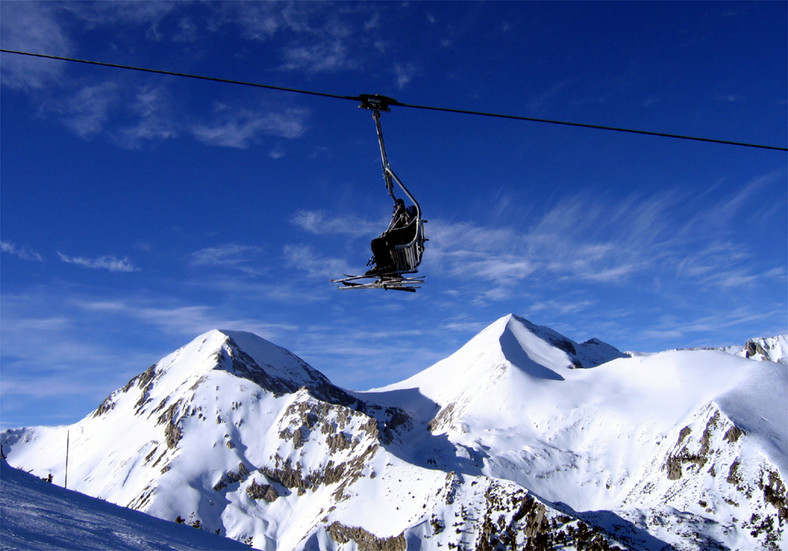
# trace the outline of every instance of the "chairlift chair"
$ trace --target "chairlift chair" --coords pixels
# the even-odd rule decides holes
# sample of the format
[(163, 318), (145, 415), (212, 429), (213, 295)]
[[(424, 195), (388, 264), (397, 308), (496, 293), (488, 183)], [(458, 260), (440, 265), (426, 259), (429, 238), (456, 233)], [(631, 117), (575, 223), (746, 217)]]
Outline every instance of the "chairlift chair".
[[(388, 105), (396, 104), (396, 100), (378, 95), (362, 95), (360, 108), (372, 110), (376, 128), (381, 157), (384, 180), (388, 194), (396, 201), (393, 184), (396, 183), (408, 199), (414, 208), (413, 216), (406, 226), (397, 228), (392, 227), (394, 221), (380, 237), (397, 237), (388, 248), (392, 263), (386, 262), (386, 269), (379, 269), (381, 259), (371, 259), (368, 265), (374, 262), (379, 266), (361, 275), (347, 275), (330, 281), (341, 284), (339, 289), (378, 288), (414, 292), (423, 282), (423, 276), (408, 277), (408, 274), (415, 274), (422, 259), (426, 239), (421, 208), (418, 202), (393, 170), (387, 158), (380, 120), (380, 111), (389, 111)], [(363, 281), (370, 279), (374, 281)]]

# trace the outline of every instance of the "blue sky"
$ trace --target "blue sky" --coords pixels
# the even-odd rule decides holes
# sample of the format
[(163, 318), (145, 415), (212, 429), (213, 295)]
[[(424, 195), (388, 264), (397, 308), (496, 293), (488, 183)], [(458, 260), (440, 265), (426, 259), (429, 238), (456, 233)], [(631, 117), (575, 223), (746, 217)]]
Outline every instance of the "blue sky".
[[(624, 350), (656, 351), (675, 347), (736, 344), (786, 331), (787, 210), (786, 153), (395, 107), (382, 120), (390, 162), (423, 206), (429, 240), (421, 269), (427, 283), (416, 293), (336, 290), (329, 278), (366, 269), (370, 242), (386, 225), (391, 206), (382, 181), (372, 117), (352, 102), (4, 54), (1, 61), (0, 329), (2, 338), (0, 423), (3, 427), (74, 422), (98, 405), (105, 396), (164, 355), (211, 328), (250, 330), (291, 350), (343, 386), (362, 390), (400, 380), (450, 354), (486, 325), (511, 311), (580, 341), (596, 336)], [(411, 103), (787, 146), (786, 3), (536, 3), (352, 3), (22, 2), (0, 2), (1, 47), (345, 95), (378, 93)]]

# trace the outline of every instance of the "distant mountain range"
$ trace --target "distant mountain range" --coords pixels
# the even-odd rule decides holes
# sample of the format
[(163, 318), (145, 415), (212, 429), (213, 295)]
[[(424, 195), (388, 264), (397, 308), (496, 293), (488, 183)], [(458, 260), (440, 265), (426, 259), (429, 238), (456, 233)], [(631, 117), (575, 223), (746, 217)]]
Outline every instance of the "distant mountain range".
[(580, 344), (550, 329), (510, 314), (492, 323), (451, 356), (402, 382), (365, 392), (342, 389), (290, 352), (250, 333), (212, 330), (170, 354), (109, 395), (97, 409), (72, 426), (10, 429), (0, 436), (9, 464), (64, 484), (64, 459), (69, 438), (68, 488), (167, 520), (180, 520), (265, 550), (534, 549), (785, 549), (788, 420), (784, 400), (788, 386), (788, 336), (755, 339), (738, 348), (669, 351), (648, 355), (626, 354), (595, 338)]

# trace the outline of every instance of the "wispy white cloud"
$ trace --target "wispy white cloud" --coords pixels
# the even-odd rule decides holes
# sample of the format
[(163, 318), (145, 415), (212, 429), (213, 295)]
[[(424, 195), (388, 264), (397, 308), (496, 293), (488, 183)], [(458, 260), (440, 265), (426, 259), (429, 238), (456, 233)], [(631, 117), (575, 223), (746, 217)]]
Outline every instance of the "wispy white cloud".
[(107, 255), (96, 258), (78, 257), (74, 257), (58, 252), (57, 254), (63, 262), (80, 266), (91, 269), (100, 270), (106, 270), (112, 272), (132, 272), (140, 270), (132, 264), (128, 258), (119, 258)]
[(532, 274), (538, 266), (516, 254), (499, 251), (464, 251), (459, 254), (451, 254), (451, 274), (469, 278), (478, 278), (495, 283), (500, 286), (510, 286)]
[(447, 331), (467, 333), (473, 335), (479, 332), (487, 326), (484, 322), (476, 321), (468, 321), (466, 322), (452, 322), (443, 324), (441, 328)]
[(42, 262), (43, 258), (38, 252), (31, 251), (24, 247), (19, 247), (13, 243), (10, 242), (0, 241), (0, 252), (12, 255), (24, 260)]
[(261, 135), (267, 135), (292, 139), (302, 136), (306, 128), (306, 120), (309, 114), (308, 110), (300, 108), (288, 108), (278, 111), (267, 109), (254, 110), (246, 109), (232, 109), (225, 105), (216, 105), (211, 120), (190, 126), (189, 130), (197, 140), (210, 145), (239, 148), (243, 149), (249, 147)]
[(368, 18), (364, 21), (363, 26), (364, 31), (380, 31), (381, 27), (382, 16), (380, 12), (374, 12), (369, 14)]
[(404, 88), (413, 78), (417, 72), (416, 66), (412, 63), (394, 63), (394, 71), (397, 85), (399, 89)]
[(727, 93), (719, 92), (715, 93), (713, 97), (715, 101), (723, 103), (735, 103), (741, 101), (741, 98), (737, 94), (733, 93)]
[(56, 113), (63, 123), (80, 137), (84, 139), (91, 139), (103, 131), (108, 124), (111, 110), (116, 106), (119, 100), (119, 94), (118, 83), (108, 81), (95, 85), (89, 85), (78, 89), (68, 96), (60, 100), (55, 100), (44, 108)]
[(701, 250), (694, 251), (694, 254), (684, 257), (677, 263), (676, 270), (679, 275), (697, 279), (703, 279), (717, 275), (720, 267), (733, 264), (747, 259), (749, 255), (745, 250), (729, 241), (725, 242), (718, 241), (709, 244)]
[[(58, 3), (36, 2), (1, 2), (0, 7), (0, 42), (3, 48), (15, 50), (47, 53), (55, 55), (67, 56), (73, 54), (73, 44), (62, 25), (57, 15)], [(64, 71), (63, 64), (54, 60), (37, 59), (3, 53), (2, 66), (2, 84), (16, 88), (27, 88), (38, 89), (59, 83)]]
[(238, 244), (224, 244), (205, 248), (193, 252), (190, 256), (190, 265), (195, 266), (202, 266), (219, 267), (239, 271), (250, 276), (258, 276), (265, 272), (265, 267), (260, 267), (263, 248), (255, 246)]
[[(61, 2), (13, 1), (0, 3), (0, 41), (2, 48), (62, 56), (74, 55), (74, 42), (68, 31), (76, 26), (89, 29), (112, 25), (148, 25), (147, 38), (154, 40), (164, 39), (159, 30), (159, 25), (164, 18), (179, 7), (177, 2), (141, 2), (126, 0), (110, 2)], [(63, 76), (67, 69), (63, 62), (12, 55), (3, 55), (2, 84), (13, 87), (40, 89), (45, 87), (70, 88)]]
[[(770, 201), (763, 205), (763, 193), (768, 187), (778, 181), (783, 174), (783, 170), (775, 170), (768, 173), (755, 177), (744, 183), (739, 192), (731, 197), (722, 199), (718, 205), (711, 209), (708, 216), (703, 218), (704, 223), (728, 224), (742, 212), (755, 206), (768, 209)], [(780, 201), (774, 201), (778, 206)]]
[(84, 86), (69, 97), (46, 108), (57, 113), (63, 122), (79, 136), (85, 139), (90, 139), (102, 133), (106, 134), (113, 143), (125, 149), (137, 149), (146, 143), (162, 141), (186, 134), (207, 145), (245, 149), (264, 136), (271, 136), (292, 139), (299, 138), (305, 131), (309, 111), (301, 108), (240, 108), (224, 104), (215, 106), (214, 111), (200, 122), (192, 122), (194, 117), (186, 117), (169, 98), (169, 94), (165, 86), (147, 86), (134, 91), (132, 96), (129, 90), (122, 90), (117, 82), (109, 81), (96, 85)]
[(726, 289), (763, 282), (773, 272), (774, 266), (756, 268), (752, 263), (755, 259), (749, 247), (726, 236), (733, 236), (741, 213), (776, 176), (768, 175), (753, 180), (732, 196), (718, 196), (713, 200), (707, 198), (694, 204), (691, 198), (670, 190), (645, 197), (638, 195), (614, 199), (574, 195), (558, 202), (523, 228), (512, 221), (509, 225), (494, 227), (463, 222), (455, 223), (433, 218), (429, 225), (430, 240), (425, 256), (426, 270), (438, 271), (468, 281), (484, 281), (488, 283), (480, 295), (487, 300), (504, 300), (513, 296), (520, 281), (575, 281), (617, 285), (632, 281), (635, 277), (644, 276), (673, 285), (678, 281), (690, 286)]
[(217, 246), (204, 248), (192, 253), (192, 265), (204, 266), (236, 265), (246, 263), (251, 255), (258, 256), (262, 250), (260, 247), (237, 244), (226, 244)]
[[(780, 305), (754, 310), (748, 306), (729, 309), (725, 308), (720, 308), (711, 313), (693, 314), (685, 316), (680, 316), (673, 314), (667, 314), (659, 317), (654, 324), (642, 330), (642, 335), (648, 340), (658, 342), (664, 340), (677, 340), (689, 346), (696, 340), (694, 335), (708, 333), (720, 333), (726, 329), (778, 319), (781, 310)], [(785, 331), (786, 326), (774, 328), (774, 332), (757, 335), (750, 335), (750, 337), (767, 336), (772, 336)], [(744, 345), (744, 342), (736, 343), (718, 343), (698, 342), (697, 345), (705, 346), (714, 345), (718, 346), (736, 344)]]
[(122, 84), (120, 80), (107, 80), (97, 83), (87, 83), (80, 81), (70, 81), (41, 107), (41, 114), (52, 114), (79, 137), (88, 140), (104, 135), (114, 144), (125, 149), (137, 149), (145, 143), (174, 138), (180, 134), (184, 125), (178, 111), (169, 99), (167, 89), (165, 85), (134, 87)]
[[(510, 225), (488, 226), (465, 222), (450, 222), (433, 218), (430, 223), (424, 271), (451, 276), (459, 282), (471, 283), (486, 282), (478, 295), (489, 301), (507, 300), (519, 292), (519, 284), (525, 281), (543, 282), (558, 281), (620, 285), (642, 275), (673, 284), (676, 277), (685, 284), (706, 287), (728, 288), (762, 281), (773, 267), (757, 270), (748, 265), (752, 255), (739, 243), (719, 238), (725, 224), (734, 221), (736, 211), (761, 189), (761, 179), (756, 179), (733, 197), (723, 196), (714, 201), (706, 199), (694, 206), (688, 197), (670, 190), (647, 197), (636, 195), (616, 199), (575, 195), (558, 202), (539, 216), (530, 218), (527, 226), (520, 226), (510, 218)], [(368, 235), (376, 226), (319, 211), (298, 211), (291, 222), (311, 233), (344, 233), (355, 236)], [(724, 220), (723, 226), (709, 224), (708, 220)], [(312, 258), (302, 250), (302, 258)]]
[(349, 235), (357, 237), (376, 236), (384, 229), (379, 221), (370, 221), (353, 215), (339, 216), (331, 216), (323, 211), (298, 210), (291, 219), (291, 223), (304, 230), (315, 235), (339, 234)]
[[(455, 350), (455, 334), (463, 330), (435, 326), (400, 329), (389, 326), (380, 329), (375, 325), (358, 321), (349, 323), (343, 330), (318, 324), (308, 326), (296, 335), (297, 346), (293, 350), (312, 365), (324, 373), (336, 383), (352, 389), (364, 389), (403, 379), (435, 363)], [(447, 331), (453, 332), (448, 346), (443, 342)], [(405, 301), (413, 299), (409, 294), (399, 298)], [(430, 346), (423, 345), (425, 335)]]
[(42, 107), (42, 113), (52, 113), (82, 139), (92, 139), (103, 134), (114, 144), (125, 149), (138, 149), (145, 143), (158, 142), (186, 135), (208, 145), (246, 149), (265, 135), (296, 140), (304, 134), (309, 111), (302, 108), (277, 108), (265, 106), (254, 108), (217, 104), (212, 112), (200, 121), (194, 122), (195, 117), (187, 117), (171, 98), (166, 85), (146, 86), (139, 88), (122, 87), (119, 81), (109, 80), (97, 84), (73, 85), (79, 87), (63, 92)]
[(221, 8), (221, 17), (224, 22), (238, 26), (242, 35), (251, 40), (268, 41), (275, 37), (281, 39), (283, 44), (279, 50), (281, 58), (280, 70), (311, 74), (360, 69), (368, 62), (368, 48), (378, 51), (381, 44), (379, 29), (382, 17), (379, 7), (372, 4), (343, 5), (313, 2), (274, 3), (239, 2), (229, 3)]
[(137, 91), (129, 109), (133, 116), (134, 121), (131, 125), (119, 127), (110, 133), (114, 142), (125, 149), (138, 149), (143, 143), (175, 138), (179, 133), (177, 115), (169, 99), (166, 89), (161, 86), (145, 86)]
[[(83, 316), (75, 316), (72, 308), (64, 308), (64, 295), (62, 287), (56, 291), (49, 287), (28, 289), (20, 295), (3, 294), (3, 322), (0, 326), (0, 337), (3, 343), (3, 374), (0, 386), (3, 398), (3, 423), (8, 425), (15, 409), (31, 408), (31, 400), (43, 399), (68, 392), (73, 399), (79, 399), (90, 405), (76, 414), (83, 414), (98, 403), (107, 393), (150, 364), (150, 351), (124, 349), (96, 337), (87, 327), (91, 325)], [(42, 415), (52, 407), (51, 403), (41, 403)], [(53, 389), (59, 389), (57, 395)]]
[(315, 13), (321, 11), (321, 7), (317, 3), (297, 2), (278, 3), (268, 2), (234, 2), (219, 4), (216, 14), (223, 23), (237, 25), (240, 29), (243, 36), (247, 39), (265, 41), (271, 39), (278, 33), (285, 31), (290, 31), (294, 33), (311, 33), (316, 32), (312, 20)]
[(283, 333), (295, 330), (295, 326), (284, 323), (268, 323), (255, 319), (240, 317), (229, 317), (220, 309), (209, 305), (164, 306), (154, 305), (148, 300), (85, 300), (77, 303), (78, 307), (84, 311), (101, 314), (107, 314), (132, 318), (154, 326), (169, 334), (181, 335), (187, 338), (193, 338), (212, 329), (231, 329), (249, 331), (264, 337), (274, 339)]
[(285, 50), (283, 54), (284, 60), (282, 68), (289, 71), (305, 71), (313, 73), (332, 72), (343, 70), (352, 70), (359, 67), (359, 61), (350, 55), (351, 49), (341, 39), (330, 39), (322, 42), (294, 45)]
[(95, 377), (88, 380), (80, 381), (71, 374), (53, 374), (47, 375), (37, 374), (33, 376), (19, 376), (15, 374), (10, 377), (6, 375), (3, 380), (2, 391), (6, 399), (10, 396), (22, 396), (35, 399), (61, 397), (65, 394), (75, 395), (96, 394), (101, 395), (107, 393), (107, 382), (98, 382)]
[(576, 81), (574, 79), (568, 78), (555, 83), (554, 85), (527, 99), (525, 103), (527, 112), (540, 115), (544, 115), (548, 113), (555, 102), (564, 94), (567, 89), (571, 89), (571, 85)]
[[(81, 138), (90, 140), (102, 136), (121, 148), (137, 149), (143, 145), (186, 135), (206, 144), (225, 147), (246, 148), (264, 135), (293, 139), (301, 137), (305, 131), (308, 109), (264, 106), (257, 107), (221, 105), (204, 117), (188, 116), (177, 102), (169, 101), (168, 89), (174, 84), (168, 81), (137, 88), (128, 85), (125, 74), (105, 73), (90, 76), (91, 80), (64, 78), (70, 66), (61, 62), (3, 54), (2, 85), (20, 88), (47, 88), (47, 93), (34, 97), (41, 102), (40, 113), (54, 116)], [(178, 3), (132, 2), (119, 1), (107, 3), (2, 2), (1, 35), (3, 48), (64, 55), (73, 55), (69, 33), (74, 21), (87, 28), (105, 28), (115, 25), (147, 26), (147, 38), (154, 41), (169, 39), (186, 40), (189, 34), (194, 35), (196, 27), (206, 24), (205, 20), (181, 19), (181, 24), (174, 27), (177, 36), (164, 36), (161, 29), (173, 30), (172, 26), (161, 26), (162, 20), (181, 9)], [(312, 36), (312, 26), (304, 24), (315, 10), (289, 5), (268, 6), (259, 8), (277, 18), (276, 28), (285, 28)], [(343, 49), (344, 32), (339, 25), (325, 24), (319, 33), (337, 40)], [(341, 48), (332, 56), (321, 56), (320, 63), (343, 65)], [(217, 14), (242, 11), (213, 6)], [(251, 26), (251, 20), (239, 17), (237, 23)], [(316, 44), (323, 43), (318, 35)]]
[(299, 270), (307, 273), (310, 277), (327, 279), (339, 277), (343, 274), (351, 273), (353, 270), (345, 260), (341, 259), (328, 257), (317, 252), (311, 246), (293, 245), (286, 245), (283, 251), (286, 262), (291, 266)]
[(133, 0), (120, 0), (112, 2), (81, 3), (64, 3), (60, 8), (62, 12), (67, 12), (88, 28), (96, 28), (109, 25), (147, 25), (146, 36), (151, 39), (158, 40), (163, 38), (158, 28), (160, 23), (164, 18), (178, 9), (178, 2), (141, 2)]
[(566, 299), (555, 298), (532, 303), (529, 308), (529, 312), (543, 312), (551, 314), (569, 315), (588, 310), (596, 305), (597, 301), (582, 298)]

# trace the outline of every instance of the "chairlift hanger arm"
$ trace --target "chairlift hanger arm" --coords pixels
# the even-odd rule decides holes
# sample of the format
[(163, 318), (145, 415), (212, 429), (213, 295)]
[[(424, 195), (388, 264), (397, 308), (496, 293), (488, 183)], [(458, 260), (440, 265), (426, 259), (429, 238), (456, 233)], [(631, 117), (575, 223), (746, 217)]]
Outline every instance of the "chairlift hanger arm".
[(396, 175), (391, 167), (387, 157), (380, 118), (380, 111), (390, 111), (389, 106), (394, 105), (401, 105), (398, 101), (392, 98), (379, 95), (361, 94), (358, 98), (362, 101), (358, 108), (367, 109), (373, 111), (373, 118), (375, 123), (382, 163), (384, 181), (389, 195), (394, 199), (394, 182), (396, 182), (408, 198), (417, 207), (420, 217), (420, 206), (416, 200), (402, 182)]
[(419, 218), (421, 211), (419, 203), (392, 169), (387, 157), (380, 119), (380, 114), (377, 109), (373, 109), (373, 118), (375, 122), (381, 156), (384, 181), (389, 195), (394, 199), (396, 198), (394, 192), (394, 183), (395, 181), (411, 202), (416, 207)]
[(380, 120), (380, 111), (390, 111), (389, 106), (398, 102), (391, 98), (379, 95), (361, 94), (359, 97), (361, 103), (358, 108), (372, 110), (376, 128), (380, 151), (383, 171), (383, 176), (388, 194), (394, 199), (395, 197), (393, 187), (392, 172), (387, 158)]

